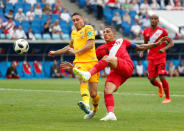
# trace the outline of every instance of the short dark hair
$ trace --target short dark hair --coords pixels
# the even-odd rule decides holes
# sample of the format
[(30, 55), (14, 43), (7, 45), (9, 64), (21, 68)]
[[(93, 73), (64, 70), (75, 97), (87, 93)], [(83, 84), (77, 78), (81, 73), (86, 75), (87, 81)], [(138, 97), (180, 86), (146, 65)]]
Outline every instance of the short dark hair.
[(76, 15), (78, 15), (82, 17), (83, 17), (80, 13), (76, 12), (72, 14), (72, 17)]
[(112, 27), (114, 26), (105, 26), (104, 30), (106, 28), (110, 28), (115, 34), (116, 32), (116, 30)]

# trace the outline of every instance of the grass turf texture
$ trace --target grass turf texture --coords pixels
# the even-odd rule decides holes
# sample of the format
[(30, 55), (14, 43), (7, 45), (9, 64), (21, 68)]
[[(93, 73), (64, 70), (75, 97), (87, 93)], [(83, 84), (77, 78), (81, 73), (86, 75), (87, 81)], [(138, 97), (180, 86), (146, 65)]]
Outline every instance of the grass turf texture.
[(81, 100), (79, 93), (79, 82), (75, 79), (57, 79), (35, 80), (0, 80), (0, 131), (180, 131), (184, 130), (184, 103), (183, 105), (184, 97), (183, 78), (168, 78), (170, 85), (170, 92), (172, 100), (172, 103), (166, 104), (160, 104), (163, 98), (159, 98), (157, 93), (158, 89), (152, 86), (146, 78), (130, 78), (124, 85), (119, 88), (118, 92), (114, 95), (115, 101), (115, 111), (118, 121), (114, 122), (105, 122), (98, 120), (106, 115), (106, 109), (104, 103), (103, 95), (104, 83), (105, 79), (101, 79), (99, 85), (99, 90), (101, 98), (100, 103), (100, 109), (94, 119), (86, 120), (82, 119), (85, 114), (77, 107), (77, 102)]

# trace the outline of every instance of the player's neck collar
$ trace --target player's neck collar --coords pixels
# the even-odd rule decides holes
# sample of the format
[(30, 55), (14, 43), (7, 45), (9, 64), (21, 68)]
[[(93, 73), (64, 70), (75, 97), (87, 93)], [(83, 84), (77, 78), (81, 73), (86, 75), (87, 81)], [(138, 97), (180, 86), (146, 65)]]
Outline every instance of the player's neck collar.
[(110, 45), (114, 44), (116, 40), (112, 40), (114, 41), (107, 42), (106, 44)]

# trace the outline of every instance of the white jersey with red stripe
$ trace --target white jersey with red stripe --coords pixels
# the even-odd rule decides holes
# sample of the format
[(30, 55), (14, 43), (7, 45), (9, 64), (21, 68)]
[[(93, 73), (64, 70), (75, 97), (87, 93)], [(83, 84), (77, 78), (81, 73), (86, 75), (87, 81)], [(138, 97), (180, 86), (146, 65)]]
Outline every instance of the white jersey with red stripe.
[(131, 43), (131, 42), (125, 39), (119, 39), (115, 40), (111, 42), (109, 42), (100, 46), (96, 49), (96, 54), (98, 58), (101, 58), (106, 55), (113, 56), (124, 59), (125, 60), (131, 64), (133, 67), (133, 63), (128, 53), (127, 48), (130, 47)]
[[(151, 27), (148, 28), (144, 30), (143, 37), (144, 35), (144, 41), (149, 44), (150, 43), (154, 43), (161, 39), (163, 37), (168, 36), (168, 32), (165, 29), (158, 26), (157, 27), (156, 29), (151, 29)], [(166, 52), (162, 53), (158, 53), (160, 52), (158, 51), (166, 46), (166, 43), (162, 43), (161, 45), (153, 48), (149, 50), (148, 55), (148, 60), (159, 59), (159, 58), (163, 58), (165, 57), (166, 59)]]

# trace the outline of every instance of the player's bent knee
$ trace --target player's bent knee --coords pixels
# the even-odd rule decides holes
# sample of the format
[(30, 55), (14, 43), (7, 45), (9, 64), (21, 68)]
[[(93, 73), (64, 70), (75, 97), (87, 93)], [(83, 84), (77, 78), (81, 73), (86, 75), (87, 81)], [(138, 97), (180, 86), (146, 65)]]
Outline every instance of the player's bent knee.
[(94, 91), (90, 91), (90, 96), (93, 98), (95, 98), (97, 94), (98, 93)]

